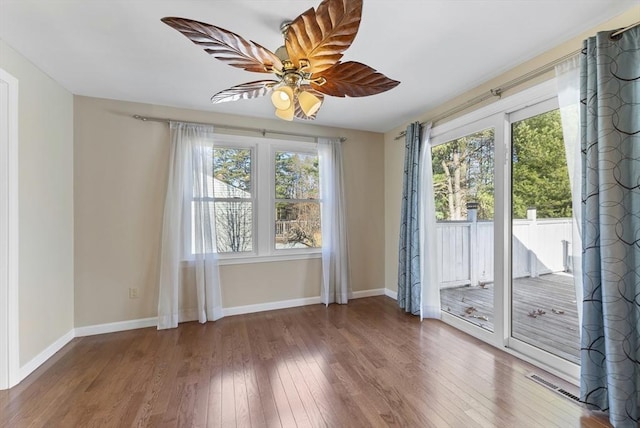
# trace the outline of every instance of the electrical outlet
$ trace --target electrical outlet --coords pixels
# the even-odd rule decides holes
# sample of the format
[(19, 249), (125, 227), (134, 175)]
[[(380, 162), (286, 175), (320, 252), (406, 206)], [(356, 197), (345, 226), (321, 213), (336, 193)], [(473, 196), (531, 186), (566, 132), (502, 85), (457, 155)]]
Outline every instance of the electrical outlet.
[(129, 288), (129, 298), (132, 299), (136, 299), (139, 297), (138, 292), (138, 288)]

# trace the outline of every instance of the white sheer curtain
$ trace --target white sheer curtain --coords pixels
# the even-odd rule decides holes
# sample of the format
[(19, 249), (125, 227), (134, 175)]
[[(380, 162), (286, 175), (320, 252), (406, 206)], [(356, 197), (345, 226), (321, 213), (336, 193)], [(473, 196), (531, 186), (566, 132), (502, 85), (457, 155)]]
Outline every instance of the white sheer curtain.
[(338, 139), (318, 138), (318, 148), (320, 171), (321, 223), (322, 233), (322, 260), (323, 278), (321, 299), (324, 304), (335, 303), (344, 304), (348, 303), (350, 289), (349, 278), (349, 269), (347, 249), (347, 232), (346, 227), (342, 148), (342, 142)]
[(583, 298), (582, 275), (582, 259), (581, 218), (582, 210), (581, 199), (582, 177), (581, 167), (580, 122), (580, 58), (576, 56), (556, 66), (555, 70), (563, 134), (572, 198), (572, 208), (573, 214), (571, 252), (572, 260), (572, 271), (576, 293), (577, 309), (580, 326), (582, 322), (582, 302)]
[(435, 205), (433, 189), (433, 176), (430, 137), (432, 123), (423, 126), (422, 147), (420, 166), (420, 215), (419, 224), (421, 225), (420, 232), (421, 276), (422, 290), (421, 319), (428, 318), (441, 318), (440, 291), (437, 279), (436, 262), (436, 228)]
[[(213, 195), (213, 127), (209, 126), (170, 122), (171, 140), (169, 173), (163, 222), (159, 288), (158, 321), (158, 329), (174, 328), (181, 321), (180, 308), (181, 287), (195, 286), (197, 301), (197, 316), (200, 323), (221, 318), (222, 314), (219, 274), (216, 253)], [(184, 284), (182, 270), (185, 259), (189, 261), (187, 268), (194, 269), (195, 284)]]

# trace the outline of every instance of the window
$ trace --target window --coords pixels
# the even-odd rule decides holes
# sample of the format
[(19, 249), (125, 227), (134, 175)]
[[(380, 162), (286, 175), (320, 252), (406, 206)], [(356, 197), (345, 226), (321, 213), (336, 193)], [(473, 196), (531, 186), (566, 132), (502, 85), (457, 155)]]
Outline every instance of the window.
[(254, 202), (252, 192), (252, 151), (248, 148), (222, 148), (214, 147), (213, 154), (213, 173), (214, 202), (216, 230), (216, 237), (217, 249), (219, 253), (228, 253), (249, 252), (253, 251), (253, 208)]
[(302, 248), (321, 248), (318, 158), (317, 154), (293, 152), (275, 151), (275, 249)]
[(434, 190), (436, 206), (436, 220), (441, 221), (459, 221), (467, 219), (469, 204), (474, 204), (472, 209), (476, 209), (478, 218), (485, 220), (492, 220), (494, 208), (494, 168), (493, 163), (494, 141), (494, 128), (490, 128), (449, 141), (433, 148), (432, 153)]
[[(267, 139), (221, 135), (216, 135), (211, 152), (210, 180), (207, 184), (208, 197), (191, 199), (191, 211), (199, 203), (213, 204), (217, 250), (223, 263), (266, 261), (281, 259), (315, 257), (320, 255), (321, 241), (319, 186), (319, 160), (315, 144)], [(189, 242), (185, 245), (194, 253), (193, 245)], [(193, 240), (194, 227), (188, 237)]]

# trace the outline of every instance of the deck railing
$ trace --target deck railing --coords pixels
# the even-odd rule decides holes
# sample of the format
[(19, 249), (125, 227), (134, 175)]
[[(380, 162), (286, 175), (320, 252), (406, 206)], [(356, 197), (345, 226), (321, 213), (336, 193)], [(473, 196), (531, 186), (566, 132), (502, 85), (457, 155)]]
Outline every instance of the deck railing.
[(307, 227), (309, 222), (304, 220), (276, 220), (275, 225), (275, 231), (276, 239), (282, 239), (286, 238), (292, 229), (298, 228), (302, 228)]
[[(438, 279), (441, 288), (469, 285), (481, 285), (494, 282), (494, 223), (490, 221), (437, 221), (437, 249)], [(534, 214), (530, 219), (514, 220), (512, 227), (512, 274), (514, 278), (533, 277), (548, 273), (567, 271), (571, 269), (569, 251), (571, 241), (572, 219), (536, 219)]]

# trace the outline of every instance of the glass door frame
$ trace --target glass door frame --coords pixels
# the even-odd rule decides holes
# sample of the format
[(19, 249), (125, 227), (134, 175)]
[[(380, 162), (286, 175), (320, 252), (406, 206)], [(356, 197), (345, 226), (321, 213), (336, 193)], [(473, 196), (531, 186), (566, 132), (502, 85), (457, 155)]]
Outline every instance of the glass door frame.
[(494, 128), (495, 147), (494, 156), (494, 319), (494, 332), (489, 331), (466, 321), (444, 311), (440, 312), (442, 321), (495, 347), (499, 348), (572, 383), (579, 385), (580, 366), (514, 338), (511, 335), (512, 286), (511, 269), (512, 231), (511, 220), (511, 124), (514, 118), (521, 117), (522, 113), (555, 104), (557, 107), (557, 91), (555, 79), (551, 79), (460, 117), (436, 126), (432, 130), (430, 141), (431, 147), (489, 128)]

